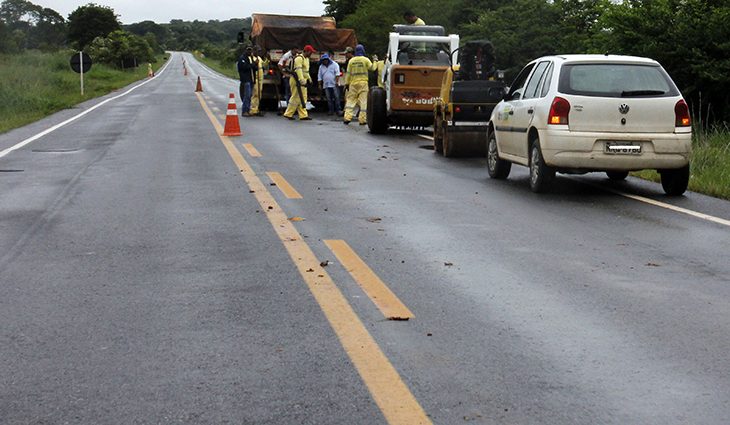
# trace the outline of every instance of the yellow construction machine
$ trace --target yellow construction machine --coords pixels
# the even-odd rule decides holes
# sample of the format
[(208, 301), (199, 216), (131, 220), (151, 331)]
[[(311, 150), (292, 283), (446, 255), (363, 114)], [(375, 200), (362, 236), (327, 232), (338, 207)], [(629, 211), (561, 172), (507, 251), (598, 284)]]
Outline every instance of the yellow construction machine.
[[(506, 89), (502, 72), (495, 69), (495, 61), (494, 48), (489, 41), (469, 41), (458, 49), (458, 65), (451, 65), (443, 75), (440, 96), (434, 104), (434, 150), (446, 157), (459, 156), (486, 156), (488, 125), (492, 111), (497, 103), (503, 99)], [(457, 52), (452, 52), (451, 57)]]

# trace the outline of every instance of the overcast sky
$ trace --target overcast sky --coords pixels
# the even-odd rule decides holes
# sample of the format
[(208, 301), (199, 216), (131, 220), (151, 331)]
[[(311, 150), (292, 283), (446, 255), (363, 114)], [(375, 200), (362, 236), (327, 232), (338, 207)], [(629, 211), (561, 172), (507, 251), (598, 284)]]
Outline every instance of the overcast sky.
[(180, 19), (191, 21), (196, 19), (205, 21), (213, 19), (222, 20), (249, 17), (253, 13), (266, 13), (308, 15), (322, 15), (324, 11), (324, 6), (321, 0), (203, 0), (84, 0), (30, 0), (32, 3), (53, 9), (60, 13), (65, 18), (78, 7), (91, 2), (110, 7), (115, 11), (122, 23), (128, 24), (146, 20), (150, 20), (160, 23), (166, 23), (173, 19)]

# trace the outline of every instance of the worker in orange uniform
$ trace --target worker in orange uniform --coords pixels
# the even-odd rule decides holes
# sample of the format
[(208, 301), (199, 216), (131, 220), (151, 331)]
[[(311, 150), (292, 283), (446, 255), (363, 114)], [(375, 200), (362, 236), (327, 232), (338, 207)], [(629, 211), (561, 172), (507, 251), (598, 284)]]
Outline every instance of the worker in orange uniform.
[(309, 72), (309, 59), (316, 50), (310, 45), (306, 45), (303, 50), (303, 53), (297, 55), (291, 63), (291, 67), (290, 72), (291, 76), (289, 79), (290, 83), (291, 95), (284, 117), (290, 120), (294, 119), (293, 114), (297, 113), (300, 121), (305, 120), (311, 120), (306, 110), (307, 94), (307, 85), (312, 83), (312, 79)]
[(255, 46), (253, 51), (252, 62), (257, 64), (257, 75), (252, 89), (252, 93), (250, 115), (253, 116), (263, 116), (259, 109), (260, 102), (262, 95), (265, 70), (264, 69), (269, 67), (269, 62), (265, 55), (262, 59), (262, 50), (260, 46)]
[(369, 71), (374, 69), (373, 63), (365, 55), (365, 49), (363, 45), (358, 44), (355, 49), (354, 57), (348, 62), (347, 69), (346, 83), (347, 91), (344, 119), (343, 123), (347, 125), (352, 120), (355, 107), (359, 105), (360, 111), (358, 119), (360, 125), (367, 125), (367, 104), (369, 85), (368, 83)]

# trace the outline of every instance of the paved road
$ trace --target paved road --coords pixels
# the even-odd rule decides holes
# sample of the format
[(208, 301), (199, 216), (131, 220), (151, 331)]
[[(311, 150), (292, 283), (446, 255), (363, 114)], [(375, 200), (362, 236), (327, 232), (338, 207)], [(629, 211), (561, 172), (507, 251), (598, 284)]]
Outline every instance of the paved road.
[[(28, 144), (0, 157), (0, 418), (1, 424), (120, 423), (372, 424), (380, 423), (497, 424), (725, 424), (730, 416), (730, 203), (691, 193), (678, 199), (664, 197), (659, 185), (634, 179), (612, 184), (600, 175), (560, 176), (554, 192), (537, 196), (529, 191), (526, 169), (516, 168), (508, 181), (488, 180), (483, 159), (445, 159), (431, 152), (428, 139), (408, 131), (375, 137), (364, 127), (346, 125), (319, 113), (309, 122), (288, 121), (271, 113), (263, 118), (242, 118), (243, 137), (219, 138), (229, 92), (237, 92), (237, 83), (214, 74), (186, 54), (190, 76), (182, 76), (182, 54), (175, 53), (169, 66), (155, 79)], [(0, 152), (81, 112), (75, 109), (0, 136)], [(202, 76), (204, 95), (193, 94), (194, 77)], [(97, 99), (79, 107), (86, 110), (101, 102)]]

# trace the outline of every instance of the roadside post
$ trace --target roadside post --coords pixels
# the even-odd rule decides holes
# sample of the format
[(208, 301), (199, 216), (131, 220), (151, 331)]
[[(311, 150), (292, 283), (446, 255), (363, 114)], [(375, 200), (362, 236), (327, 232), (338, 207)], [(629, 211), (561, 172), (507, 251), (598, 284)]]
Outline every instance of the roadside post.
[(77, 54), (73, 54), (70, 60), (70, 65), (72, 70), (80, 74), (80, 83), (81, 95), (84, 96), (84, 73), (87, 73), (91, 69), (92, 63), (91, 57), (87, 54), (81, 51)]

